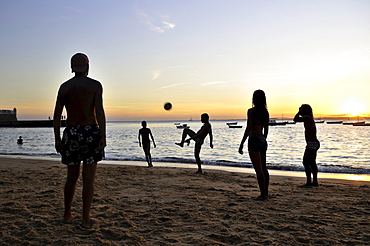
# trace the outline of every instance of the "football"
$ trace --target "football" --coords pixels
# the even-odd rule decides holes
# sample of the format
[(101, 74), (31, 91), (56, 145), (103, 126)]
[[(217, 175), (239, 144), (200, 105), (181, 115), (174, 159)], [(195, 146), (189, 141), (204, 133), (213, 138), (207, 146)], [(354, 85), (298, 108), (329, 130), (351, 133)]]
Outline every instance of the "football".
[(172, 106), (173, 105), (169, 102), (166, 102), (164, 105), (164, 109), (167, 110), (171, 110)]

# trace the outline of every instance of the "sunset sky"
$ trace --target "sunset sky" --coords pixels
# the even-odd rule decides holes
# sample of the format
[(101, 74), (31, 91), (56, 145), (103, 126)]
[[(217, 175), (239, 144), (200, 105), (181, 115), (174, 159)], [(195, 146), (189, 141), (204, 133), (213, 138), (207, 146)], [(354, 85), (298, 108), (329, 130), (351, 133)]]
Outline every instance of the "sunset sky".
[[(165, 1), (161, 0), (69, 1), (14, 0), (0, 2), (0, 109), (18, 109), (18, 119), (45, 119), (53, 114), (56, 95), (60, 84), (73, 76), (70, 69), (70, 57), (77, 52), (88, 54), (90, 61), (90, 77), (102, 82), (104, 89), (104, 105), (108, 120), (176, 120), (199, 119), (201, 113), (208, 112), (212, 119), (244, 119), (255, 89), (265, 90), (270, 115), (274, 117), (292, 117), (303, 102), (312, 105), (316, 117), (331, 115), (351, 115), (370, 116), (370, 0), (255, 1), (243, 0), (207, 0)], [(164, 111), (163, 104), (168, 101), (174, 105), (171, 111)]]

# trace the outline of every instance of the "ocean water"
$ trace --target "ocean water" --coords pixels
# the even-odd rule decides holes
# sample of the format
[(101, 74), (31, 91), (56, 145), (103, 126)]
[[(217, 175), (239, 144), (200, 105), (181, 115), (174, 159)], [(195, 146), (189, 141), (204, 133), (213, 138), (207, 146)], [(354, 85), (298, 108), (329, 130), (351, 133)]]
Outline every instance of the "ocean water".
[[(370, 174), (370, 127), (366, 126), (338, 125), (317, 124), (318, 136), (321, 143), (321, 147), (318, 152), (317, 162), (320, 172), (341, 173)], [(303, 170), (302, 157), (305, 148), (304, 129), (301, 123), (282, 126), (273, 126), (269, 128), (267, 158), (268, 168), (282, 170)], [(205, 165), (211, 165), (241, 167), (252, 167), (248, 154), (246, 141), (244, 156), (238, 153), (239, 145), (245, 129), (245, 121), (237, 121), (243, 128), (232, 129), (227, 127), (227, 121), (211, 121), (214, 139), (214, 149), (209, 148), (209, 140), (207, 136), (201, 152), (201, 158)], [(14, 155), (44, 157), (60, 158), (59, 154), (55, 153), (53, 128), (0, 128), (0, 155)], [(141, 127), (140, 122), (107, 122), (107, 144), (105, 156), (107, 161), (145, 161), (143, 152), (138, 143), (138, 131)], [(148, 122), (148, 126), (152, 131), (158, 148), (151, 148), (153, 161), (162, 162), (195, 163), (193, 152), (194, 142), (189, 146), (180, 147), (174, 144), (180, 141), (182, 130), (175, 127), (174, 122)], [(195, 132), (201, 127), (202, 123), (198, 121), (182, 122), (188, 124)], [(24, 140), (24, 145), (17, 145), (17, 140), (20, 135)]]

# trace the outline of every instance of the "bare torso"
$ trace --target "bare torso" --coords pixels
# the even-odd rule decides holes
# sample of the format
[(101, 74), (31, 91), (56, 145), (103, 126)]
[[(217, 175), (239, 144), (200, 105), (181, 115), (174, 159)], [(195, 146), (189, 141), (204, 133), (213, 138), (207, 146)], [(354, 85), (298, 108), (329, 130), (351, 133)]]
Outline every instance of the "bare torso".
[(83, 76), (77, 76), (72, 78), (60, 86), (59, 95), (62, 101), (65, 106), (67, 113), (67, 125), (89, 125), (94, 124), (97, 122), (95, 114), (95, 98), (100, 96), (102, 89), (101, 84), (97, 81), (87, 77)]
[(303, 122), (304, 124), (305, 134), (305, 138), (306, 142), (314, 141), (318, 141), (317, 136), (317, 131), (314, 119), (310, 116), (304, 115), (305, 116), (300, 116), (297, 114), (294, 119), (295, 122)]

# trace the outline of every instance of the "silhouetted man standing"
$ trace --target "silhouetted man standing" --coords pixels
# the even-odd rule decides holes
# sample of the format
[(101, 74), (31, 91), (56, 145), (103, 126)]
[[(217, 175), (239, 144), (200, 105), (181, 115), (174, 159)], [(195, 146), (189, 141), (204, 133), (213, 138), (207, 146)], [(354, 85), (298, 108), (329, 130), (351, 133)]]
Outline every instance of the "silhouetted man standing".
[[(71, 69), (75, 76), (61, 85), (58, 92), (54, 113), (54, 123), (55, 145), (56, 151), (61, 153), (62, 157), (62, 163), (68, 165), (68, 172), (64, 192), (65, 205), (64, 222), (71, 222), (74, 218), (71, 212), (71, 208), (76, 186), (80, 173), (80, 163), (83, 162), (83, 168), (82, 172), (83, 180), (83, 203), (82, 226), (88, 228), (99, 221), (90, 217), (90, 212), (94, 191), (94, 186), (96, 170), (98, 161), (102, 160), (106, 143), (106, 121), (102, 98), (102, 86), (100, 82), (87, 77), (89, 70), (89, 59), (85, 54), (77, 53), (71, 59)], [(66, 127), (63, 133), (62, 140), (60, 134), (61, 116), (65, 106), (67, 113)]]

